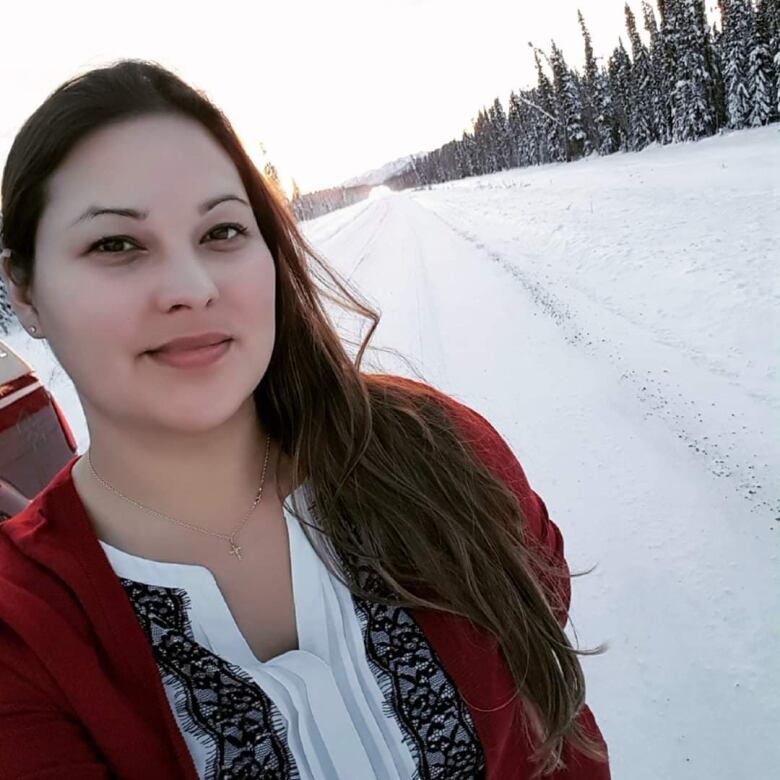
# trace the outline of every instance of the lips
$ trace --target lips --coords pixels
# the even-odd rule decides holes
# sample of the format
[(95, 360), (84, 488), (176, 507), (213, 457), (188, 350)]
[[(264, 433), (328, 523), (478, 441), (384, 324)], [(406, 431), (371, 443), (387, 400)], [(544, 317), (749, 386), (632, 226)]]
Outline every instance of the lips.
[(183, 346), (173, 347), (166, 347), (151, 351), (152, 354), (177, 354), (198, 351), (230, 341), (232, 339), (223, 339), (223, 340), (200, 344), (195, 346), (181, 347)]
[(188, 337), (172, 340), (161, 346), (155, 349), (147, 350), (151, 354), (157, 354), (164, 353), (169, 354), (186, 352), (220, 344), (232, 340), (227, 334), (221, 333), (209, 333), (192, 337)]
[(197, 348), (171, 350), (169, 349), (152, 351), (148, 352), (150, 359), (159, 364), (181, 369), (190, 369), (203, 368), (217, 364), (230, 351), (233, 339), (228, 339), (219, 343)]

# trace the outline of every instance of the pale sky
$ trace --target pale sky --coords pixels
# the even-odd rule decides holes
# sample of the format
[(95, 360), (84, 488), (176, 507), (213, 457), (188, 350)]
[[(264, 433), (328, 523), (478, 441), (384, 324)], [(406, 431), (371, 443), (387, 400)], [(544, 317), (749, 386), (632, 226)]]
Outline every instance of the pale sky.
[[(74, 0), (66, 2), (4, 2), (0, 23), (0, 164), (5, 160), (13, 137), (26, 119), (54, 88), (74, 75), (123, 57), (153, 58), (205, 92), (225, 111), (255, 161), (262, 164), (258, 144), (262, 142), (286, 185), (294, 176), (303, 191), (328, 187), (403, 155), (433, 149), (460, 135), (480, 108), (499, 96), (505, 105), (511, 89), (528, 87), (536, 80), (529, 40), (546, 51), (553, 36), (572, 66), (581, 67), (583, 48), (576, 11), (581, 8), (591, 32), (596, 56), (608, 56), (624, 31), (624, 0), (550, 0), (533, 4), (515, 0), (311, 0), (191, 2), (135, 0), (124, 4), (95, 0)], [(641, 2), (630, 0), (641, 29)]]

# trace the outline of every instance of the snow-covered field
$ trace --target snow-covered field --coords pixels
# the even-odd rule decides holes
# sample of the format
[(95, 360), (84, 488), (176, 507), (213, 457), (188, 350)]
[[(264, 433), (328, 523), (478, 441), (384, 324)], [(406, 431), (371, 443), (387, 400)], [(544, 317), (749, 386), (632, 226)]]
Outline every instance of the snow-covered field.
[[(615, 780), (765, 778), (780, 766), (780, 400), (780, 290), (777, 285), (780, 238), (780, 126), (776, 125), (687, 144), (497, 174), (374, 199), (305, 224), (305, 232), (325, 255), (383, 314), (374, 343), (406, 354), (422, 377), (484, 413), (509, 442), (565, 536), (568, 560), (573, 571), (596, 570), (574, 581), (570, 633), (584, 648), (608, 641), (607, 653), (584, 660), (591, 704), (608, 741)], [(76, 394), (45, 348), (17, 333), (7, 340), (27, 357), (64, 406), (84, 450), (88, 437)], [(391, 354), (371, 351), (366, 369), (410, 373), (411, 368)], [(357, 335), (354, 320), (337, 317), (344, 334)]]

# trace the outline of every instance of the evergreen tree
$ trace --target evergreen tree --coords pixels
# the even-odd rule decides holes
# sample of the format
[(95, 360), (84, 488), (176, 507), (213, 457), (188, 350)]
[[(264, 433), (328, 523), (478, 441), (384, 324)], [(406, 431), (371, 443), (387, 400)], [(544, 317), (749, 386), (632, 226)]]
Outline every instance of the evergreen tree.
[(773, 64), (774, 76), (774, 92), (776, 100), (774, 118), (780, 117), (780, 0), (759, 0), (758, 13), (762, 16), (769, 40), (769, 49)]
[(637, 31), (635, 18), (630, 6), (626, 2), (625, 13), (628, 36), (632, 51), (632, 65), (629, 92), (630, 99), (628, 120), (629, 130), (629, 148), (636, 150), (642, 149), (657, 138), (653, 122), (654, 113), (652, 104), (653, 88), (651, 68), (649, 54)]
[(542, 98), (537, 87), (529, 91), (519, 93), (517, 97), (519, 121), (523, 133), (521, 138), (518, 152), (522, 165), (538, 165), (549, 160), (547, 144), (547, 125), (544, 110), (541, 106)]
[(497, 134), (497, 121), (495, 115), (494, 107), (491, 105), (485, 112), (485, 122), (483, 132), (482, 140), (485, 152), (487, 156), (487, 172), (494, 172), (500, 170), (499, 149), (499, 140)]
[(468, 134), (464, 129), (461, 139), (458, 144), (456, 150), (457, 172), (456, 174), (457, 178), (464, 178), (472, 175), (470, 155), (468, 149), (469, 139)]
[(709, 31), (709, 45), (712, 57), (712, 70), (715, 87), (715, 124), (718, 129), (725, 127), (728, 123), (728, 115), (726, 101), (724, 73), (723, 66), (722, 35), (718, 29), (717, 24), (713, 24)]
[(473, 133), (474, 124), (472, 121), (472, 132), (464, 132), (462, 142), (465, 160), (469, 171), (469, 175), (479, 175), (479, 160), (478, 145)]
[(780, 118), (780, 0), (759, 0), (757, 12), (761, 19), (761, 26), (766, 31), (770, 56), (773, 66), (773, 93), (775, 97), (773, 119)]
[(714, 134), (725, 120), (725, 110), (720, 111), (720, 107), (724, 100), (724, 92), (722, 78), (712, 36), (712, 29), (707, 17), (706, 0), (688, 0), (691, 4), (693, 17), (697, 27), (706, 74), (706, 92), (708, 104), (708, 110), (711, 116), (709, 134)]
[(494, 159), (491, 135), (489, 127), (489, 120), (487, 114), (484, 109), (480, 109), (473, 126), (473, 133), (476, 144), (477, 162), (476, 173), (480, 175), (493, 172), (496, 169), (493, 167)]
[(676, 65), (676, 77), (672, 101), (673, 134), (676, 141), (695, 140), (715, 132), (715, 98), (710, 56), (708, 51), (707, 30), (703, 0), (667, 0), (666, 11), (672, 36)]
[(648, 2), (643, 2), (644, 21), (645, 27), (651, 37), (650, 52), (653, 89), (653, 105), (654, 125), (658, 139), (663, 145), (672, 141), (672, 104), (671, 99), (674, 82), (674, 64), (666, 10), (666, 0), (658, 0), (660, 19), (660, 26)]
[(539, 150), (540, 162), (562, 161), (566, 159), (565, 147), (556, 116), (556, 110), (553, 86), (542, 68), (539, 52), (535, 51), (534, 55), (537, 72), (538, 85), (536, 91), (536, 100), (543, 113), (539, 121), (541, 128)]
[(523, 144), (524, 137), (527, 132), (523, 118), (523, 104), (518, 94), (513, 89), (510, 94), (509, 103), (509, 108), (507, 114), (507, 132), (511, 150), (511, 154), (510, 158), (512, 167), (519, 167), (530, 164), (524, 160), (521, 151)]
[(607, 70), (601, 69), (597, 73), (596, 86), (596, 100), (599, 107), (599, 113), (596, 118), (596, 123), (599, 139), (598, 151), (600, 155), (612, 154), (620, 149), (620, 133), (615, 109), (616, 105), (613, 100), (613, 91), (610, 74)]
[(718, 0), (723, 27), (720, 51), (723, 59), (723, 73), (725, 86), (728, 121), (728, 128), (739, 129), (747, 126), (750, 110), (750, 98), (748, 74), (752, 9), (748, 0)]
[(757, 13), (761, 17), (766, 28), (770, 43), (770, 49), (773, 55), (779, 46), (780, 48), (780, 0), (758, 0)]
[(780, 115), (779, 99), (780, 52), (778, 50), (780, 43), (780, 0), (760, 0), (756, 9), (754, 44), (748, 63), (751, 110), (749, 121), (752, 127), (776, 120)]
[(565, 159), (569, 161), (579, 159), (582, 155), (584, 150), (585, 134), (582, 121), (582, 108), (580, 100), (580, 95), (571, 73), (566, 64), (562, 51), (552, 41), (550, 58), (553, 74), (553, 91), (556, 108), (556, 113), (562, 131)]
[(602, 108), (597, 102), (597, 87), (598, 71), (592, 45), (591, 37), (582, 14), (578, 9), (578, 21), (583, 35), (585, 56), (584, 71), (580, 84), (583, 122), (583, 126), (585, 133), (584, 154), (589, 155), (593, 149), (600, 149), (599, 131), (597, 119), (602, 112)]
[(630, 97), (631, 79), (631, 63), (621, 38), (618, 45), (609, 59), (608, 67), (610, 94), (611, 115), (614, 121), (613, 128), (613, 147), (618, 150), (624, 151), (628, 150)]
[(511, 144), (507, 122), (507, 118), (502, 104), (499, 98), (495, 98), (489, 114), (492, 130), (493, 143), (496, 157), (497, 170), (505, 170), (511, 166)]

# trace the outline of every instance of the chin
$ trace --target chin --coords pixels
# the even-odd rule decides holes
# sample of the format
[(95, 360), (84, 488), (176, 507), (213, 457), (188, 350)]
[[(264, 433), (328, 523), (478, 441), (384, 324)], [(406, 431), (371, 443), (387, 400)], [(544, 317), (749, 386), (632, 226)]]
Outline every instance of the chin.
[(199, 434), (214, 430), (226, 424), (236, 415), (240, 413), (245, 402), (243, 394), (234, 396), (223, 387), (220, 393), (208, 392), (198, 392), (196, 388), (191, 392), (171, 392), (161, 402), (159, 398), (151, 401), (156, 407), (156, 411), (148, 415), (156, 419), (154, 424), (186, 434)]

